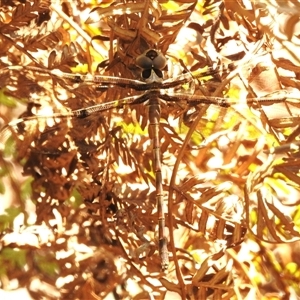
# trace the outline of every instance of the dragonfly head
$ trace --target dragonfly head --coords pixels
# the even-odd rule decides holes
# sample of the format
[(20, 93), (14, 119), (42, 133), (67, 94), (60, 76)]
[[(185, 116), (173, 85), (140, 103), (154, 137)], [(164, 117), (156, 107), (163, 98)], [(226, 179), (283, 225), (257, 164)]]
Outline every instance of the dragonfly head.
[(152, 49), (145, 51), (143, 54), (139, 55), (136, 59), (136, 64), (141, 70), (142, 68), (142, 73), (141, 75), (144, 80), (149, 82), (162, 81), (162, 77), (163, 77), (162, 71), (165, 67), (167, 62), (165, 56), (160, 52), (156, 50)]

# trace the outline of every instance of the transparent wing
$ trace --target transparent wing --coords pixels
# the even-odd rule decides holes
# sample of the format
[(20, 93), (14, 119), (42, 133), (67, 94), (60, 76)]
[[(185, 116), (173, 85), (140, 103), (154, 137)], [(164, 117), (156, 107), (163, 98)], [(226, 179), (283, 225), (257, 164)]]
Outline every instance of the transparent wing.
[[(47, 95), (53, 113), (64, 108), (64, 116), (60, 115), (45, 118), (25, 117), (5, 130), (5, 136), (11, 130), (17, 139), (16, 146), (20, 151), (18, 160), (26, 159), (25, 174), (34, 174), (38, 184), (50, 193), (44, 198), (66, 199), (75, 184), (82, 183), (77, 187), (85, 199), (92, 199), (98, 194), (104, 197), (105, 183), (119, 176), (124, 179), (118, 188), (126, 194), (132, 190), (125, 187), (137, 183), (139, 177), (154, 184), (154, 177), (152, 171), (152, 153), (149, 143), (147, 126), (148, 122), (147, 108), (143, 105), (154, 94), (161, 99), (161, 122), (159, 126), (164, 166), (162, 172), (169, 173), (176, 158), (171, 154), (185, 147), (188, 151), (180, 150), (182, 168), (190, 169), (190, 174), (207, 164), (214, 170), (214, 165), (232, 164), (231, 169), (235, 176), (226, 173), (226, 167), (221, 167), (224, 180), (238, 182), (236, 178), (240, 176), (240, 182), (245, 182), (243, 175), (252, 164), (261, 164), (262, 158), (257, 159), (255, 154), (269, 148), (271, 143), (276, 143), (276, 136), (267, 140), (256, 139), (261, 133), (265, 136), (271, 133), (266, 131), (267, 126), (278, 136), (297, 121), (297, 99), (278, 93), (283, 88), (275, 84), (277, 77), (271, 77), (269, 70), (260, 64), (251, 63), (256, 67), (246, 65), (241, 69), (228, 69), (223, 73), (210, 70), (204, 72), (184, 73), (175, 78), (153, 83), (147, 83), (137, 80), (104, 76), (86, 76), (62, 73), (54, 71), (41, 74), (41, 88), (35, 87), (36, 94), (28, 91), (31, 98), (39, 96), (43, 100), (42, 94)], [(206, 181), (198, 182), (179, 197), (183, 200), (196, 197), (199, 190), (196, 186)], [(244, 157), (237, 149), (253, 149), (252, 156)], [(237, 243), (243, 236), (233, 232), (230, 239)], [(26, 76), (35, 74), (43, 71), (28, 68)], [(32, 115), (33, 109), (40, 113), (40, 105), (34, 105), (27, 114)], [(226, 227), (220, 223), (216, 228), (216, 235)], [(128, 96), (124, 98), (111, 98), (111, 90), (113, 94), (115, 94)], [(282, 114), (270, 117), (270, 113), (277, 109)], [(193, 223), (192, 218), (186, 217), (186, 226)], [(270, 239), (259, 230), (258, 235), (263, 239)], [(190, 131), (191, 135), (188, 145), (183, 146)], [(212, 184), (210, 192), (220, 197)], [(203, 79), (202, 75), (210, 76), (211, 80)], [(243, 190), (238, 191), (239, 196), (243, 198)], [(145, 211), (155, 208), (151, 204)], [(209, 213), (215, 208), (212, 202)], [(136, 198), (142, 198), (142, 194), (137, 193)], [(63, 105), (59, 109), (53, 103)], [(178, 178), (179, 182), (184, 182), (185, 178)], [(147, 226), (155, 220), (151, 217)], [(245, 80), (251, 83), (244, 87)], [(192, 91), (185, 91), (192, 86)], [(133, 123), (135, 113), (137, 119)], [(55, 90), (54, 96), (50, 90)], [(223, 218), (220, 214), (216, 218)], [(286, 110), (285, 116), (282, 109)], [(271, 223), (266, 223), (269, 228)]]

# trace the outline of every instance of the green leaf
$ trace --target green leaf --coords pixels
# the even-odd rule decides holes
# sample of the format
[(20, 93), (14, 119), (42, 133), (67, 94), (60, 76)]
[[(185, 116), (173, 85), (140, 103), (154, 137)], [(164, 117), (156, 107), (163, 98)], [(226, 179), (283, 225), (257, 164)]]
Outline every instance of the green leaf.
[(34, 178), (30, 177), (28, 178), (22, 183), (21, 190), (21, 197), (24, 201), (25, 200), (31, 197), (32, 193), (32, 188), (31, 184), (33, 180), (33, 179)]
[(3, 151), (3, 155), (4, 157), (8, 157), (13, 156), (16, 152), (16, 146), (15, 141), (11, 135), (5, 142), (4, 150)]
[(16, 208), (12, 207), (13, 208), (8, 208), (5, 210), (5, 214), (0, 215), (0, 231), (2, 231), (7, 228), (9, 228), (11, 227), (14, 220), (16, 216), (18, 216), (20, 213), (20, 208)]
[(6, 166), (7, 165), (3, 165), (1, 166), (0, 167), (0, 177), (3, 177), (7, 175), (8, 174), (8, 170)]
[(71, 205), (72, 207), (76, 209), (77, 208), (82, 204), (83, 200), (81, 194), (75, 189), (74, 189), (71, 196), (67, 201), (67, 203)]
[(14, 249), (7, 247), (3, 249), (1, 253), (1, 258), (2, 256), (3, 260), (9, 261), (15, 266), (20, 267), (18, 268), (23, 268), (26, 263), (26, 256), (27, 252), (26, 250)]
[(1, 90), (0, 91), (0, 104), (2, 104), (10, 108), (13, 108), (17, 106), (17, 102), (15, 98), (12, 97), (5, 94), (5, 90), (3, 89)]
[(0, 194), (2, 194), (2, 196), (5, 192), (5, 187), (2, 181), (0, 181)]
[(41, 271), (42, 272), (49, 276), (53, 276), (58, 274), (59, 272), (59, 267), (58, 263), (53, 260), (54, 261), (50, 261), (51, 259), (51, 257), (39, 255), (35, 254), (34, 259), (38, 267)]

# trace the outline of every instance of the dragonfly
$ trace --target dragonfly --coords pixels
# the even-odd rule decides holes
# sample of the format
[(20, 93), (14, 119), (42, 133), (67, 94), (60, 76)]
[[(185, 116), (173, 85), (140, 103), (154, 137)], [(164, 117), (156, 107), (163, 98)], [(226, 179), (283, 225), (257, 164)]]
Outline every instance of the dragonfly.
[[(224, 97), (210, 96), (192, 93), (182, 92), (178, 92), (184, 85), (196, 80), (201, 76), (206, 76), (210, 72), (189, 72), (183, 73), (174, 78), (169, 78), (165, 79), (163, 71), (166, 67), (167, 61), (166, 57), (159, 51), (155, 49), (148, 49), (136, 58), (135, 62), (140, 74), (140, 80), (112, 76), (72, 74), (66, 73), (56, 69), (50, 70), (45, 70), (41, 68), (29, 66), (13, 66), (8, 69), (20, 71), (26, 69), (34, 72), (45, 73), (55, 78), (68, 80), (80, 84), (84, 84), (88, 83), (98, 86), (99, 89), (115, 86), (122, 89), (130, 89), (137, 92), (137, 93), (118, 100), (102, 103), (61, 113), (54, 113), (51, 117), (55, 119), (73, 119), (84, 120), (91, 116), (97, 116), (106, 111), (114, 109), (118, 109), (128, 106), (133, 106), (146, 105), (148, 109), (148, 126), (149, 137), (152, 141), (153, 163), (153, 170), (155, 177), (155, 195), (157, 208), (158, 232), (158, 247), (162, 270), (167, 270), (169, 263), (168, 238), (166, 232), (164, 200), (164, 193), (162, 173), (162, 169), (160, 132), (161, 106), (163, 104), (173, 105), (179, 103), (184, 105), (185, 109), (206, 105), (213, 105), (226, 108), (239, 104), (240, 101)], [(0, 137), (7, 137), (10, 133), (17, 132), (24, 123), (32, 123), (37, 124), (40, 119), (48, 118), (44, 115), (34, 115), (20, 118), (7, 124), (0, 132)], [(268, 105), (277, 102), (284, 102), (288, 97), (284, 94), (275, 95), (245, 99), (247, 105), (251, 105), (260, 103)]]

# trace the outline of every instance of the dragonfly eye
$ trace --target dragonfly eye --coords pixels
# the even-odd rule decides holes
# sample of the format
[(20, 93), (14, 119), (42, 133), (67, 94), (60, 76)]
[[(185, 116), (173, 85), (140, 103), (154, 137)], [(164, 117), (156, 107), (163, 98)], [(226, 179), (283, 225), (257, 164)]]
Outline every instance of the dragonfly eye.
[(141, 55), (136, 58), (136, 65), (142, 69), (146, 70), (147, 69), (152, 69), (150, 68), (161, 70), (166, 66), (166, 59), (163, 55), (163, 54), (155, 50), (151, 49), (152, 50), (148, 50)]
[(165, 57), (162, 53), (159, 53), (159, 55), (157, 55), (153, 61), (153, 67), (156, 69), (160, 70), (164, 69), (167, 63), (167, 61)]
[(152, 60), (148, 57), (143, 54), (139, 56), (136, 59), (136, 65), (140, 68), (145, 70), (147, 69), (151, 69), (152, 67)]

